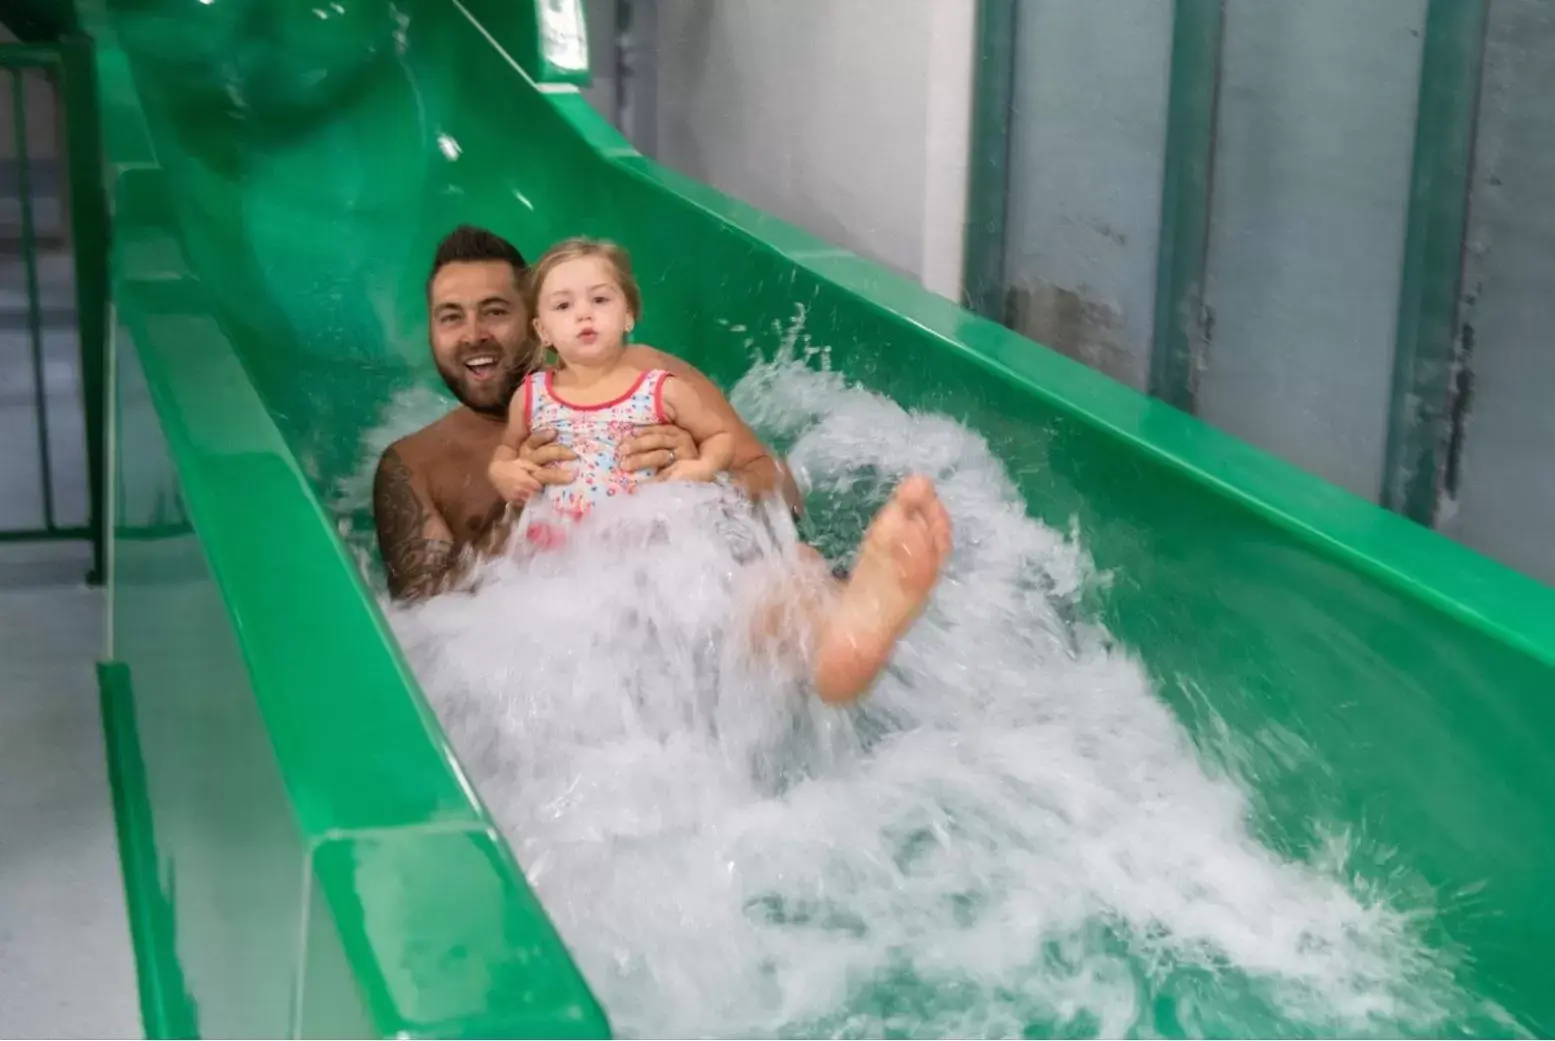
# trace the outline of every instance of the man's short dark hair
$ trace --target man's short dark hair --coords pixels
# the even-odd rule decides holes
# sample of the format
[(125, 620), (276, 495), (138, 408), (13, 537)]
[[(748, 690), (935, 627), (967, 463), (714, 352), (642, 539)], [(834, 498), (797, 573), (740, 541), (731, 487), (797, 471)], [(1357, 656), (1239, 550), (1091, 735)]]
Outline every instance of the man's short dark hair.
[(457, 227), (442, 239), (436, 249), (428, 281), (428, 293), (438, 272), (448, 264), (458, 262), (502, 261), (512, 265), (516, 279), (527, 269), (527, 263), (518, 249), (505, 238), (487, 229), (467, 224)]

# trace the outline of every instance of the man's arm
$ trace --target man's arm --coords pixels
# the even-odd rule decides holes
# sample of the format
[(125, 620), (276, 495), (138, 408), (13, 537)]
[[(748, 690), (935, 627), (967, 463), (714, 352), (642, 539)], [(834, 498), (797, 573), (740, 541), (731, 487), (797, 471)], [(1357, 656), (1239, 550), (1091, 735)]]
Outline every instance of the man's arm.
[(403, 459), (395, 446), (390, 446), (381, 457), (375, 475), (373, 494), (373, 509), (380, 553), (385, 567), (390, 595), (397, 600), (421, 600), (442, 591), (454, 575), (455, 554), (452, 532), (433, 506), (422, 482)]
[(751, 495), (759, 498), (778, 491), (796, 514), (802, 510), (803, 500), (787, 468), (780, 466), (754, 432), (746, 424), (716, 385), (692, 365), (677, 357), (652, 347), (633, 345), (628, 352), (642, 352), (635, 361), (646, 367), (662, 368), (686, 383), (703, 403), (719, 417), (733, 438), (733, 460), (729, 469)]

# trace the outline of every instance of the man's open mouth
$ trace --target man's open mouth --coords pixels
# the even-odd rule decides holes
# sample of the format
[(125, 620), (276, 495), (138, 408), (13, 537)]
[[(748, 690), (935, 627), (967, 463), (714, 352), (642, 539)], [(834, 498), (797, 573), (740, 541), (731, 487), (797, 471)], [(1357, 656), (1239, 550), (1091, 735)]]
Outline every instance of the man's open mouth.
[(499, 358), (495, 355), (477, 355), (464, 360), (464, 365), (468, 372), (477, 380), (484, 380), (490, 378), (497, 372)]

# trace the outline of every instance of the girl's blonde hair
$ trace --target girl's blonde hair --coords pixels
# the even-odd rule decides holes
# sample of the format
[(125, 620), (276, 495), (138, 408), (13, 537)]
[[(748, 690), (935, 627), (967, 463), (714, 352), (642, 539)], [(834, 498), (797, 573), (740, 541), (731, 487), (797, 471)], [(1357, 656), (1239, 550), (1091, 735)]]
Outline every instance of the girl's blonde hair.
[(641, 293), (632, 271), (630, 258), (626, 250), (613, 242), (580, 236), (566, 239), (553, 245), (529, 270), (525, 296), (529, 315), (532, 321), (539, 316), (539, 297), (546, 278), (557, 266), (568, 261), (588, 257), (600, 257), (611, 266), (624, 296), (632, 319), (640, 318), (641, 311)]

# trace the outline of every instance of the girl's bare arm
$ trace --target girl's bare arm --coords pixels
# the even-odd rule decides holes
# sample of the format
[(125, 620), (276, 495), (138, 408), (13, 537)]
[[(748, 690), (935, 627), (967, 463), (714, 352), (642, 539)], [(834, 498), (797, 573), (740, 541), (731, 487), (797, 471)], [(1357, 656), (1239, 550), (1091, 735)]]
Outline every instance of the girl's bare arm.
[[(721, 418), (731, 435), (733, 459), (728, 468), (735, 479), (753, 498), (761, 498), (774, 493), (782, 495), (791, 510), (797, 514), (802, 509), (803, 499), (788, 470), (780, 465), (753, 431), (746, 424), (716, 385), (696, 368), (678, 357), (652, 347), (633, 345), (627, 349), (628, 360), (644, 369), (662, 368), (692, 387), (703, 402)], [(632, 459), (634, 466), (665, 465), (660, 460)]]
[(706, 402), (696, 389), (683, 380), (670, 376), (663, 386), (663, 402), (666, 418), (690, 433), (697, 442), (698, 454), (696, 459), (677, 461), (660, 475), (666, 479), (695, 480), (710, 480), (729, 467), (734, 457), (733, 437), (721, 415)]

